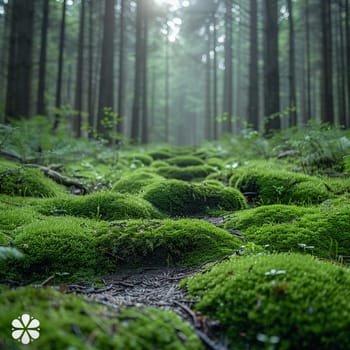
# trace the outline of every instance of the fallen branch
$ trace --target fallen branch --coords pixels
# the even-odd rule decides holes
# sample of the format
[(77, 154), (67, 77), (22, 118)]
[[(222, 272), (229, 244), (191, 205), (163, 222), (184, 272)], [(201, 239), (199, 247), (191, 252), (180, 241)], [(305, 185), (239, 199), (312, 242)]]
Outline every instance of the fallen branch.
[(73, 186), (81, 190), (83, 194), (85, 194), (89, 192), (86, 186), (76, 180), (63, 175), (49, 167), (47, 167), (35, 164), (26, 164), (25, 167), (30, 167), (37, 168), (43, 171), (45, 175), (53, 180), (59, 184), (60, 184), (64, 185), (68, 187)]

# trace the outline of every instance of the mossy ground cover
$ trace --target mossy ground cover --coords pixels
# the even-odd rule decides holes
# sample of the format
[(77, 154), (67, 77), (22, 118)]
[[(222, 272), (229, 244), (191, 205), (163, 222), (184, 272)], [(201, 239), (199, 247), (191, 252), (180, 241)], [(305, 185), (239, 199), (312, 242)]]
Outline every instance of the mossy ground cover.
[(321, 207), (299, 207), (288, 205), (277, 205), (265, 206), (247, 210), (235, 214), (231, 219), (226, 222), (225, 227), (237, 230), (243, 233), (248, 240), (264, 246), (268, 246), (268, 250), (281, 252), (292, 251), (301, 251), (311, 253), (323, 258), (336, 259), (349, 255), (350, 251), (350, 215), (349, 206), (343, 203), (343, 205), (332, 205), (331, 202), (326, 202)]
[(348, 302), (350, 295), (350, 273), (349, 269), (316, 259), (308, 255), (290, 254), (279, 254), (233, 258), (215, 266), (207, 273), (197, 275), (187, 280), (186, 285), (192, 298), (197, 296), (200, 300), (196, 306), (197, 310), (220, 321), (231, 344), (232, 349), (307, 349), (315, 348), (320, 349), (347, 349), (350, 342), (350, 335), (348, 331), (350, 324), (350, 306)]
[(246, 207), (246, 202), (244, 197), (238, 190), (221, 186), (217, 184), (203, 183), (194, 184), (179, 180), (169, 180), (155, 183), (146, 187), (143, 197), (161, 211), (173, 216), (186, 216), (201, 213), (211, 209), (220, 209), (230, 211), (239, 210)]
[(0, 316), (0, 343), (6, 349), (19, 350), (28, 348), (28, 345), (21, 345), (15, 340), (11, 338), (11, 322), (25, 312), (40, 321), (40, 337), (29, 345), (30, 349), (37, 350), (48, 349), (53, 350), (74, 349), (79, 350), (108, 349), (153, 350), (151, 349), (196, 350), (204, 349), (201, 343), (189, 324), (185, 323), (173, 312), (147, 308), (133, 308), (117, 310), (96, 303), (90, 300), (75, 296), (62, 294), (51, 289), (36, 288), (21, 288), (16, 290), (0, 290), (1, 311)]

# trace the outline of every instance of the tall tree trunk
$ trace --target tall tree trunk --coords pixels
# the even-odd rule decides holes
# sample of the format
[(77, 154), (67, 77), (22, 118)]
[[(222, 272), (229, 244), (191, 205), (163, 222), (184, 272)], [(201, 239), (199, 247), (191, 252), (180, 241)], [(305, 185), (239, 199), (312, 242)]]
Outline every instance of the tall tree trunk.
[(94, 28), (93, 18), (94, 10), (94, 0), (89, 0), (89, 31), (88, 66), (88, 115), (89, 135), (88, 133), (89, 138), (93, 138), (93, 131), (95, 124), (95, 119), (94, 102), (93, 104), (94, 96), (94, 78), (93, 80), (94, 73), (93, 69), (94, 63), (93, 51), (94, 47), (94, 34), (93, 36)]
[(248, 122), (254, 130), (259, 130), (259, 85), (258, 62), (258, 43), (257, 20), (257, 0), (250, 0), (250, 53), (249, 76), (249, 83), (248, 106)]
[(56, 90), (56, 95), (55, 106), (56, 110), (53, 128), (55, 130), (57, 129), (59, 124), (60, 114), (58, 111), (61, 107), (62, 99), (62, 91), (63, 69), (63, 63), (64, 57), (63, 55), (64, 51), (65, 33), (66, 11), (67, 0), (64, 0), (62, 7), (62, 16), (60, 28), (59, 49), (58, 66), (58, 70)]
[(347, 96), (346, 96), (348, 112), (347, 119), (347, 125), (349, 125), (350, 123), (350, 116), (349, 118), (350, 110), (350, 0), (346, 0), (345, 5), (345, 38), (346, 38), (345, 42), (346, 50), (346, 72)]
[(168, 20), (166, 17), (166, 32), (165, 41), (166, 39), (165, 46), (165, 112), (165, 142), (169, 142), (170, 138), (169, 132), (170, 114), (170, 109), (169, 105), (170, 101), (169, 102), (170, 96), (170, 55), (169, 48), (170, 50), (169, 39), (169, 27)]
[(223, 111), (223, 115), (226, 120), (226, 129), (229, 133), (233, 133), (233, 125), (232, 121), (233, 113), (233, 103), (232, 99), (233, 93), (232, 89), (233, 87), (233, 78), (232, 55), (232, 45), (233, 47), (232, 38), (232, 24), (233, 20), (232, 15), (232, 9), (233, 5), (232, 0), (225, 0), (225, 4), (226, 8), (225, 13), (225, 63), (224, 88)]
[(33, 40), (34, 18), (34, 0), (12, 0), (11, 32), (10, 37), (10, 51), (8, 69), (7, 87), (6, 108), (6, 118), (10, 117), (19, 118), (24, 116), (29, 117), (31, 113), (32, 79), (32, 62)]
[[(125, 33), (125, 9), (126, 5), (125, 0), (121, 0), (120, 19), (120, 25), (119, 32), (120, 30), (119, 47), (119, 79), (118, 102), (118, 117), (122, 119), (125, 115), (125, 90), (126, 86), (125, 65), (125, 45), (126, 47), (125, 38), (126, 40)], [(117, 131), (122, 134), (123, 131), (123, 123), (120, 119), (117, 126)]]
[(264, 108), (264, 112), (266, 120), (265, 130), (267, 134), (274, 130), (280, 130), (281, 124), (279, 113), (280, 111), (279, 94), (279, 73), (278, 50), (278, 0), (264, 0), (265, 7), (264, 16)]
[(43, 15), (41, 31), (41, 45), (40, 49), (39, 70), (39, 80), (38, 89), (37, 110), (38, 115), (46, 115), (45, 91), (46, 89), (46, 68), (47, 46), (47, 37), (49, 21), (49, 0), (43, 0)]
[(309, 0), (305, 0), (305, 35), (306, 35), (305, 39), (306, 43), (305, 42), (306, 48), (306, 114), (304, 117), (304, 121), (306, 122), (311, 119), (311, 61), (310, 38), (310, 17)]
[(330, 0), (320, 0), (321, 16), (322, 51), (321, 88), (321, 118), (323, 122), (334, 123), (334, 113), (333, 90), (332, 47), (332, 31), (331, 8), (331, 4)]
[(293, 9), (292, 0), (287, 0), (287, 6), (289, 14), (289, 119), (289, 126), (297, 126), (297, 109), (296, 111), (297, 105), (296, 97), (295, 74), (295, 43), (294, 26)]
[(148, 10), (149, 4), (147, 0), (143, 0), (143, 27), (142, 50), (143, 62), (142, 67), (142, 85), (143, 89), (142, 94), (142, 122), (141, 143), (146, 145), (149, 141), (148, 114), (148, 69), (147, 65), (148, 61), (147, 59), (148, 55), (148, 25), (149, 17)]
[(86, 0), (81, 0), (80, 17), (79, 37), (78, 42), (78, 51), (76, 77), (75, 103), (76, 116), (74, 118), (73, 129), (76, 137), (80, 138), (82, 134), (81, 131), (82, 120), (83, 104), (83, 80), (84, 58), (84, 43), (85, 21), (85, 6)]
[(141, 89), (142, 67), (141, 63), (142, 61), (142, 2), (143, 0), (137, 1), (136, 18), (136, 29), (135, 52), (135, 65), (134, 88), (133, 105), (132, 110), (131, 133), (131, 137), (134, 142), (138, 142), (140, 134), (140, 117)]
[(205, 92), (206, 99), (205, 110), (205, 136), (206, 140), (211, 140), (211, 105), (211, 60), (210, 56), (211, 48), (211, 42), (210, 37), (211, 39), (210, 26), (210, 21), (208, 21), (206, 25), (207, 46), (206, 51), (206, 69)]
[(213, 50), (214, 54), (213, 61), (213, 136), (215, 140), (217, 140), (219, 136), (218, 127), (216, 118), (218, 117), (218, 104), (217, 100), (218, 100), (217, 68), (217, 53), (216, 49), (217, 43), (217, 30), (216, 11), (213, 11), (212, 15), (213, 31)]
[(337, 34), (338, 42), (338, 53), (336, 57), (338, 58), (337, 63), (338, 71), (337, 69), (338, 91), (338, 95), (339, 117), (339, 124), (343, 126), (347, 126), (346, 115), (346, 102), (345, 81), (345, 77), (344, 72), (346, 71), (345, 62), (344, 39), (344, 30), (342, 14), (342, 7), (338, 6), (338, 14), (337, 18), (339, 23), (337, 27), (339, 31)]
[(102, 46), (101, 71), (100, 76), (99, 102), (98, 113), (99, 111), (98, 120), (98, 132), (102, 134), (107, 139), (109, 139), (106, 127), (103, 122), (104, 117), (104, 108), (110, 108), (111, 112), (113, 112), (114, 104), (114, 38), (115, 4), (115, 0), (105, 0), (105, 7), (104, 26)]

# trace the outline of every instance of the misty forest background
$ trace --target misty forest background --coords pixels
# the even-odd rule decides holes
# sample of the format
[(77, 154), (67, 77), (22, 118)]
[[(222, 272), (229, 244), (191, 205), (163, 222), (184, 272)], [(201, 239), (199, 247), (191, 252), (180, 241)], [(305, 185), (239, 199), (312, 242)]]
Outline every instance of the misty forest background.
[(47, 116), (54, 130), (62, 127), (70, 134), (79, 138), (101, 138), (109, 142), (130, 140), (135, 143), (168, 142), (179, 145), (200, 143), (204, 140), (217, 140), (224, 134), (236, 134), (248, 128), (267, 133), (276, 130), (305, 125), (312, 119), (350, 127), (350, 0), (141, 0), (137, 1), (115, 0), (96, 1), (88, 0), (0, 0), (0, 115), (2, 123), (38, 115)]

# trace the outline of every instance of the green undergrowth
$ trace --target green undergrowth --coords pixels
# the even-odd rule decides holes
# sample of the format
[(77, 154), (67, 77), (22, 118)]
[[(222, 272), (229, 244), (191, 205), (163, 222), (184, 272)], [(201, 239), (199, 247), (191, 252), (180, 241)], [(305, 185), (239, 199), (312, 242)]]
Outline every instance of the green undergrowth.
[(170, 158), (165, 161), (171, 165), (180, 167), (197, 166), (203, 165), (205, 164), (203, 160), (197, 157), (186, 155), (182, 155), (184, 156), (178, 156), (171, 158)]
[(244, 197), (238, 190), (214, 184), (198, 183), (189, 183), (179, 180), (168, 180), (155, 183), (145, 188), (145, 192), (143, 197), (161, 211), (170, 215), (177, 216), (187, 216), (192, 214), (201, 213), (211, 209), (218, 209), (230, 211), (246, 208), (246, 202)]
[(27, 349), (28, 345), (21, 345), (11, 337), (11, 322), (25, 312), (40, 321), (40, 337), (29, 345), (31, 350), (48, 349), (55, 350), (74, 349), (78, 350), (109, 349), (151, 350), (155, 349), (192, 350), (201, 350), (203, 346), (189, 324), (184, 322), (173, 312), (150, 308), (136, 308), (120, 309), (110, 308), (97, 303), (92, 300), (72, 295), (65, 295), (51, 289), (37, 288), (22, 288), (15, 290), (0, 290), (1, 311), (0, 316), (0, 341), (6, 350), (16, 350)]
[(20, 167), (14, 168), (4, 168), (0, 169), (0, 193), (15, 196), (44, 197), (53, 197), (65, 192), (64, 188), (45, 176), (40, 170)]
[(68, 195), (50, 199), (43, 200), (37, 207), (38, 211), (46, 215), (67, 215), (106, 220), (113, 220), (133, 218), (143, 218), (147, 219), (154, 218), (161, 218), (163, 215), (158, 212), (150, 203), (143, 199), (136, 196), (120, 193), (102, 192), (98, 192), (94, 194), (83, 196), (74, 196)]
[(197, 166), (188, 166), (184, 167), (172, 166), (168, 166), (156, 168), (156, 172), (160, 175), (166, 178), (171, 179), (177, 179), (185, 181), (200, 180), (206, 178), (210, 174), (216, 171), (213, 167), (206, 165), (201, 165)]
[(265, 167), (245, 166), (239, 168), (235, 171), (230, 179), (230, 185), (237, 188), (242, 192), (256, 193), (255, 200), (258, 205), (274, 204), (309, 204), (320, 203), (325, 200), (334, 196), (325, 182), (319, 178), (307, 175), (272, 168), (266, 163)]
[(137, 221), (121, 222), (115, 223), (109, 232), (99, 237), (99, 250), (104, 251), (113, 263), (125, 265), (148, 265), (165, 266), (174, 265), (197, 266), (206, 261), (214, 260), (233, 253), (241, 247), (242, 241), (223, 230), (209, 223), (198, 220), (184, 219), (183, 220), (145, 221)]
[(350, 306), (348, 302), (350, 295), (350, 270), (346, 268), (322, 261), (308, 255), (292, 254), (280, 254), (243, 257), (236, 257), (215, 266), (207, 273), (196, 275), (182, 283), (187, 286), (191, 297), (195, 297), (200, 299), (195, 308), (211, 318), (219, 320), (227, 336), (230, 340), (232, 349), (279, 349), (284, 350), (291, 349), (347, 349), (350, 342)]
[(152, 184), (152, 183), (162, 181), (163, 177), (151, 171), (146, 168), (142, 169), (139, 169), (132, 172), (125, 173), (112, 187), (112, 190), (123, 193), (131, 193), (136, 194), (143, 190), (146, 186)]
[(128, 162), (129, 166), (130, 166), (138, 168), (151, 165), (152, 161), (153, 163), (153, 159), (150, 155), (143, 153), (132, 153), (130, 154), (125, 154), (124, 157)]
[(238, 238), (219, 228), (209, 223), (191, 219), (177, 220), (135, 220), (107, 222), (81, 218), (64, 216), (62, 217), (49, 217), (18, 227), (11, 238), (7, 238), (7, 242), (24, 253), (23, 259), (15, 260), (0, 261), (0, 277), (2, 281), (10, 279), (25, 281), (42, 280), (50, 275), (68, 273), (69, 280), (83, 276), (88, 279), (113, 271), (121, 267), (136, 267), (148, 265), (159, 266), (197, 266), (206, 261), (214, 260), (233, 253), (241, 248), (241, 242)]
[(248, 240), (260, 245), (267, 245), (269, 250), (281, 252), (292, 251), (300, 251), (310, 253), (323, 258), (339, 259), (343, 256), (348, 256), (350, 252), (350, 216), (349, 205), (332, 205), (332, 201), (328, 201), (319, 207), (306, 208), (286, 205), (277, 205), (265, 206), (235, 213), (233, 217), (225, 223), (225, 227), (237, 230), (243, 233)]

